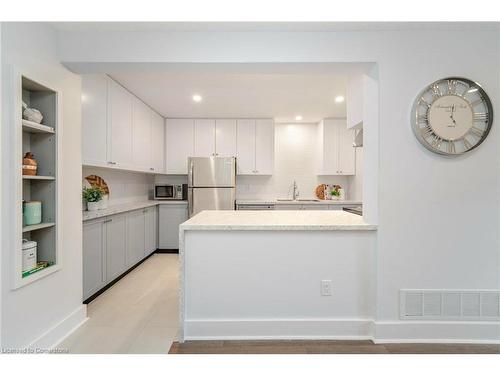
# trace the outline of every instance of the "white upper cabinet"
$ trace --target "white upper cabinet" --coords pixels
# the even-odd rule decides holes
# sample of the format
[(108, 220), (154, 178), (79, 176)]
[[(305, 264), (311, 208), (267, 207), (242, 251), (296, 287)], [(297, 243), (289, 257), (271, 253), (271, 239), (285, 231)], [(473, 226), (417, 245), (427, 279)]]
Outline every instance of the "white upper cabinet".
[(255, 127), (255, 173), (262, 175), (272, 175), (274, 170), (274, 122), (270, 119), (257, 119)]
[(194, 119), (166, 119), (166, 144), (166, 174), (187, 174), (187, 158), (194, 155)]
[(237, 120), (237, 173), (242, 175), (249, 174), (255, 174), (255, 120)]
[(82, 81), (82, 143), (83, 164), (87, 165), (157, 173), (164, 173), (164, 160), (165, 156), (164, 145), (165, 138), (164, 119), (136, 97), (112, 79), (105, 75), (84, 75)]
[(274, 168), (274, 123), (272, 119), (263, 119), (251, 120), (237, 120), (237, 156), (238, 174), (261, 175), (272, 175)]
[(202, 157), (215, 156), (236, 156), (236, 145), (237, 141), (236, 120), (228, 119), (194, 119), (194, 155)]
[(153, 172), (158, 173), (165, 173), (165, 121), (163, 117), (156, 113), (157, 112), (152, 111), (151, 138), (152, 138), (151, 151), (151, 167)]
[(143, 170), (150, 170), (151, 166), (151, 155), (152, 131), (151, 133), (152, 125), (152, 110), (139, 99), (134, 97), (133, 100), (133, 126), (132, 141), (133, 148), (132, 152), (133, 158), (133, 165)]
[(194, 156), (203, 157), (216, 156), (215, 141), (216, 125), (216, 121), (212, 119), (194, 119)]
[(102, 75), (84, 75), (82, 82), (82, 157), (84, 165), (104, 166), (108, 166), (107, 151), (107, 77)]
[(318, 124), (318, 138), (319, 166), (318, 175), (355, 175), (355, 149), (353, 146), (355, 132), (351, 129), (347, 129), (345, 119), (325, 119)]
[(236, 156), (237, 152), (237, 121), (234, 119), (217, 119), (216, 122), (215, 138), (216, 156), (223, 157), (232, 157)]
[(132, 129), (133, 95), (120, 85), (113, 80), (109, 80), (108, 89), (108, 144), (109, 158), (108, 162), (112, 165), (124, 168), (132, 168), (133, 164), (132, 149)]

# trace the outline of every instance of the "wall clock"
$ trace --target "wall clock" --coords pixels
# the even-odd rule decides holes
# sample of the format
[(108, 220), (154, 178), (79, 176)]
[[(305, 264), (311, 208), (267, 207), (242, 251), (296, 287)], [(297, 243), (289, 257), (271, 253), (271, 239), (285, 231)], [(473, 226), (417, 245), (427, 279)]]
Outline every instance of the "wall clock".
[(426, 148), (441, 155), (456, 156), (471, 151), (482, 143), (489, 133), (493, 120), (493, 109), (489, 97), (479, 84), (465, 78), (449, 77), (437, 81), (429, 85), (417, 96), (412, 109), (412, 127), (416, 137)]

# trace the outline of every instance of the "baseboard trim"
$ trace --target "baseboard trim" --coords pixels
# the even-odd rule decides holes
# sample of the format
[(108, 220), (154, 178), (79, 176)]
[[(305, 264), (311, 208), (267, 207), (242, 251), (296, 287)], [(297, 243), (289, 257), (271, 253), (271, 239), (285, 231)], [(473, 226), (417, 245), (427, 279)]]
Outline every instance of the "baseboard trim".
[(35, 350), (46, 350), (54, 348), (59, 344), (67, 337), (82, 325), (88, 320), (87, 313), (87, 306), (82, 304), (75, 310), (36, 339), (31, 342), (28, 347)]
[(414, 322), (402, 321), (389, 321), (375, 322), (369, 319), (302, 319), (280, 320), (188, 320), (184, 322), (184, 336), (181, 341), (192, 340), (200, 341), (207, 340), (349, 340), (370, 340), (377, 344), (388, 343), (432, 343), (455, 344), (500, 344), (500, 322), (484, 321), (418, 321)]
[(153, 253), (164, 254), (179, 254), (179, 249), (158, 249)]
[(390, 321), (379, 321), (373, 323), (373, 341), (376, 343), (452, 343), (475, 344), (500, 344), (500, 322), (496, 321)]
[(294, 319), (290, 320), (189, 320), (185, 321), (184, 330), (184, 340), (268, 340), (309, 339), (342, 340), (364, 340), (371, 339), (372, 321), (367, 319), (341, 320), (343, 319), (321, 319), (315, 320)]

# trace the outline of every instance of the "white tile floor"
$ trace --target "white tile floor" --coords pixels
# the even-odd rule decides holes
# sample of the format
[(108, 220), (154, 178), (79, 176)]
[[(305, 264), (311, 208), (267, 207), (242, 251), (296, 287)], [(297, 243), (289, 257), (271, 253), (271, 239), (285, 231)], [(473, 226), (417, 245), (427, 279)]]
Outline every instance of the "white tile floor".
[(155, 254), (148, 259), (88, 305), (88, 315), (90, 319), (57, 347), (67, 349), (72, 353), (168, 353), (172, 341), (176, 339), (178, 330), (178, 254)]

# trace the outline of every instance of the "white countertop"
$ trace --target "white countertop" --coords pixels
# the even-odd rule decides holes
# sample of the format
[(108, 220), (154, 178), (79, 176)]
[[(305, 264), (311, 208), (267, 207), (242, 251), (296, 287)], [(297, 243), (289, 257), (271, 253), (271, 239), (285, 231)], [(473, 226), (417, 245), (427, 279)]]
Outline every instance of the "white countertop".
[(95, 211), (83, 211), (83, 221), (86, 221), (99, 218), (117, 214), (125, 212), (132, 211), (153, 206), (160, 205), (186, 205), (189, 203), (187, 201), (165, 200), (146, 200), (148, 201), (135, 202), (123, 204), (118, 205), (110, 206), (108, 208)]
[(242, 204), (252, 205), (263, 204), (286, 205), (346, 205), (362, 205), (362, 201), (346, 200), (322, 200), (314, 201), (312, 197), (311, 200), (290, 200), (290, 201), (274, 199), (260, 200), (237, 200), (235, 204), (244, 205)]
[(377, 226), (365, 223), (361, 216), (342, 211), (311, 211), (297, 210), (277, 211), (272, 210), (268, 211), (203, 211), (180, 225), (180, 230), (296, 230), (307, 230), (311, 231), (316, 230), (376, 230)]

